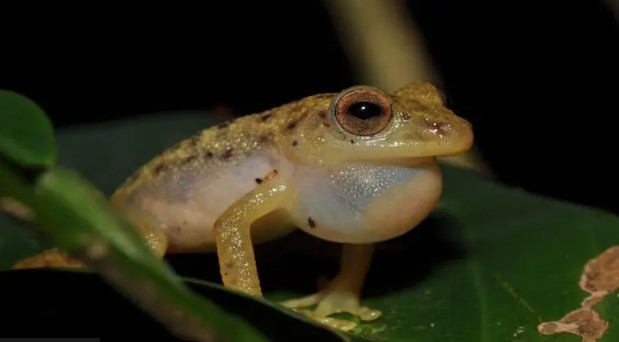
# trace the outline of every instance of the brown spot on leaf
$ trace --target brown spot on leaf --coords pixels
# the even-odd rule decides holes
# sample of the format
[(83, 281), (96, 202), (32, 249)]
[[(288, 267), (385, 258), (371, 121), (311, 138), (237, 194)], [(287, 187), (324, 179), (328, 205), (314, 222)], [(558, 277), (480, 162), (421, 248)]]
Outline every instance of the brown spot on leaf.
[(543, 334), (548, 335), (566, 332), (582, 337), (582, 342), (594, 342), (601, 338), (608, 327), (608, 322), (600, 319), (599, 315), (596, 311), (581, 309), (567, 314), (567, 315), (558, 322), (543, 323), (538, 327), (538, 331)]
[(601, 302), (606, 295), (616, 290), (619, 286), (619, 246), (615, 246), (608, 249), (600, 255), (588, 262), (585, 266), (579, 284), (582, 289), (591, 294), (581, 302), (581, 308), (573, 311), (565, 315), (561, 320), (557, 321), (545, 322), (538, 325), (538, 331), (542, 334), (548, 335), (560, 333), (569, 333), (580, 336), (583, 342), (595, 342), (603, 336), (609, 325), (608, 321), (601, 319), (599, 315), (592, 307)]
[(312, 229), (316, 228), (316, 224), (314, 220), (310, 217), (308, 219), (308, 226)]
[(619, 246), (616, 246), (609, 249), (599, 256), (588, 263), (585, 267), (584, 273), (580, 284), (583, 289), (591, 293), (599, 292), (610, 293), (619, 287)]

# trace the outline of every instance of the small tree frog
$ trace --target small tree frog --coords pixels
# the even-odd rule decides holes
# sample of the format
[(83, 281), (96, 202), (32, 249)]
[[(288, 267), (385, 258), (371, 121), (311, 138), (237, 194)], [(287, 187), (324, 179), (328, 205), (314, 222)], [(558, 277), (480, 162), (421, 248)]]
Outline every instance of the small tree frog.
[[(326, 324), (348, 330), (354, 323), (330, 318), (333, 313), (347, 312), (364, 320), (373, 320), (380, 316), (380, 311), (360, 305), (360, 295), (371, 260), (375, 243), (395, 238), (409, 231), (429, 215), (439, 199), (443, 183), (435, 157), (458, 154), (471, 148), (473, 140), (472, 125), (445, 107), (438, 89), (426, 82), (413, 82), (390, 94), (369, 86), (356, 86), (337, 93), (318, 94), (260, 113), (241, 117), (206, 129), (166, 150), (139, 169), (111, 197), (112, 204), (127, 215), (157, 254), (212, 251), (217, 253), (223, 285), (252, 295), (262, 296), (253, 244), (271, 240), (298, 228), (313, 236), (343, 245), (339, 273), (325, 288), (314, 294), (282, 303)], [(301, 310), (314, 305), (314, 310)], [(33, 264), (32, 259), (21, 265)]]

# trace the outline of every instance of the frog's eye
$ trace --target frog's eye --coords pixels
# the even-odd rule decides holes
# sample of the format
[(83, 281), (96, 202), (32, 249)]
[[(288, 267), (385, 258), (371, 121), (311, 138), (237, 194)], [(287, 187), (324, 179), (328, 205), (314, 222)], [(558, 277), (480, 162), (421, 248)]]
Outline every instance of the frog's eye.
[(334, 112), (336, 120), (343, 129), (352, 134), (365, 136), (377, 134), (388, 126), (392, 116), (391, 104), (389, 99), (378, 91), (371, 89), (354, 89), (342, 95), (337, 101), (334, 107)]

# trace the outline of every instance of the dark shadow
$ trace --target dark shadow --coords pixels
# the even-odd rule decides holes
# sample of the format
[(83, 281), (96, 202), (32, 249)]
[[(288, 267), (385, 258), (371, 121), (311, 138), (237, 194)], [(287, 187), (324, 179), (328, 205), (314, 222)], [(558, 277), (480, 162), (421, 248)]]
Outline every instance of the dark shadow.
[(466, 252), (460, 238), (462, 229), (456, 219), (443, 212), (435, 212), (417, 227), (399, 238), (384, 242), (378, 245), (374, 260), (366, 281), (364, 296), (377, 296), (387, 293), (413, 287), (422, 280), (432, 277), (433, 273), (445, 264), (455, 260), (464, 258)]
[[(298, 230), (282, 238), (253, 246), (263, 292), (280, 291), (289, 291), (303, 293), (316, 290), (317, 278), (326, 276), (330, 277), (334, 275), (338, 269), (340, 245), (324, 241), (308, 235)], [(182, 276), (200, 279), (217, 283), (221, 283), (218, 261), (216, 254), (210, 253), (208, 254), (184, 254), (170, 255), (165, 258), (177, 273)]]
[[(417, 227), (401, 237), (378, 244), (364, 290), (364, 296), (377, 296), (387, 292), (409, 288), (421, 280), (431, 276), (433, 271), (451, 260), (461, 258), (465, 253), (458, 240), (461, 233), (457, 221), (444, 212), (435, 212)], [(282, 291), (308, 294), (316, 291), (318, 279), (331, 279), (338, 271), (341, 245), (324, 241), (308, 235), (300, 230), (282, 238), (255, 246), (255, 252), (262, 288), (265, 293)], [(218, 260), (216, 254), (202, 255), (174, 255), (166, 257), (179, 275), (220, 283)]]
[[(137, 307), (94, 273), (81, 273), (39, 269), (0, 272), (0, 283), (2, 287), (0, 298), (5, 315), (2, 320), (2, 334), (9, 336), (47, 337), (52, 336), (79, 337), (88, 336), (114, 340), (137, 335), (139, 340), (174, 341), (183, 341), (169, 333), (167, 329)], [(243, 318), (262, 333), (271, 341), (342, 341), (330, 332), (313, 325), (308, 325), (292, 316), (272, 309), (264, 304), (211, 287), (192, 284), (187, 284), (196, 292), (206, 297), (221, 307)]]

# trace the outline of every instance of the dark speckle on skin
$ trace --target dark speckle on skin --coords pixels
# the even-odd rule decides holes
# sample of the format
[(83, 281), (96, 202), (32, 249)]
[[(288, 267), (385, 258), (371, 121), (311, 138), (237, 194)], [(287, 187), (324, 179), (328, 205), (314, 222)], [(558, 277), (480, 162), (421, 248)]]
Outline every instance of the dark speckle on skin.
[(350, 140), (351, 144), (354, 144), (356, 142), (352, 139)]
[(187, 164), (195, 160), (198, 157), (195, 155), (191, 155), (186, 157), (181, 161), (182, 166), (183, 165)]
[(223, 153), (221, 156), (221, 158), (226, 159), (230, 158), (232, 155), (232, 153), (233, 149), (231, 148), (227, 148)]
[(140, 172), (136, 172), (131, 175), (127, 181), (128, 184), (135, 183), (141, 174), (141, 170)]
[(264, 134), (259, 136), (258, 141), (260, 143), (265, 143), (269, 141), (270, 140), (270, 136), (268, 134)]
[(213, 157), (213, 153), (211, 151), (207, 151), (205, 155), (208, 159), (209, 158)]
[(318, 113), (319, 117), (323, 120), (326, 120), (327, 116), (327, 115), (326, 111), (323, 110)]
[(298, 141), (297, 140), (293, 140), (292, 145), (293, 146), (297, 146), (298, 145)]
[(260, 120), (263, 122), (265, 122), (273, 115), (269, 114), (264, 114), (266, 115), (262, 115), (260, 118)]
[(171, 146), (166, 149), (165, 149), (164, 153), (172, 153), (178, 150), (183, 148), (185, 144), (185, 140), (178, 142)]
[(189, 141), (190, 146), (194, 147), (197, 146), (197, 145), (200, 140), (198, 136), (195, 136), (191, 138), (190, 143)]
[(264, 181), (260, 178), (256, 178), (255, 181), (257, 184), (260, 184)]
[(316, 223), (310, 216), (308, 219), (308, 224), (311, 229), (317, 228), (316, 227)]
[(288, 122), (287, 128), (288, 130), (292, 130), (298, 125), (299, 121), (299, 119), (293, 121), (289, 123)]
[(159, 161), (153, 168), (153, 173), (156, 175), (160, 174), (164, 169), (165, 169), (166, 165), (163, 161)]
[(402, 115), (402, 120), (405, 121), (405, 122), (410, 120), (410, 116), (408, 114), (404, 113)]

